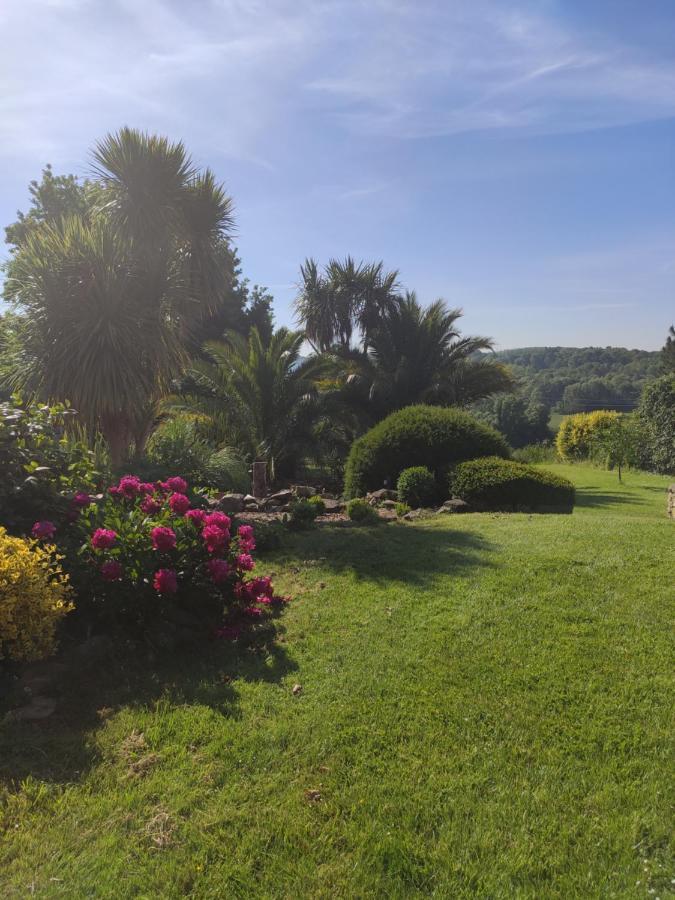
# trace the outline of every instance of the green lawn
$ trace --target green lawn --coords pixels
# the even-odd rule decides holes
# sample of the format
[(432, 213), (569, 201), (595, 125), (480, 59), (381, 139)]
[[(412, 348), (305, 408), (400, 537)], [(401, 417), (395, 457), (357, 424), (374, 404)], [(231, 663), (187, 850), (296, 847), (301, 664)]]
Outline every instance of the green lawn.
[(366, 529), (332, 528), (294, 536), (287, 547), (263, 564), (296, 599), (283, 617), (281, 639), (270, 652), (238, 652), (222, 643), (154, 667), (141, 660), (81, 673), (65, 688), (58, 711), (43, 723), (0, 725), (0, 896), (7, 897), (391, 898), (580, 898), (673, 896), (672, 848), (673, 616), (675, 601), (675, 524), (665, 519), (665, 478), (629, 473), (621, 486), (614, 474), (587, 467), (549, 466), (578, 484), (578, 505), (573, 515), (468, 515)]

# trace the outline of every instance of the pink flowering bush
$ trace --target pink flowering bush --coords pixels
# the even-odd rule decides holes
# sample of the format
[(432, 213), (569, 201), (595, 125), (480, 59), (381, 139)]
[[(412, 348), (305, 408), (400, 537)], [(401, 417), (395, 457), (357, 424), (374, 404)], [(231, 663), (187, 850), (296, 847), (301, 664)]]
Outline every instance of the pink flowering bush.
[[(235, 526), (229, 516), (219, 511), (210, 512), (193, 504), (187, 483), (177, 476), (155, 484), (142, 482), (135, 475), (125, 475), (98, 500), (78, 500), (78, 517), (68, 526), (80, 535), (79, 554), (86, 575), (87, 591), (102, 612), (126, 626), (130, 621), (145, 629), (158, 619), (187, 614), (222, 638), (236, 638), (268, 618), (287, 599), (276, 595), (270, 577), (253, 575), (256, 545), (254, 529), (248, 525)], [(35, 524), (35, 537), (51, 537), (53, 526), (49, 521)]]

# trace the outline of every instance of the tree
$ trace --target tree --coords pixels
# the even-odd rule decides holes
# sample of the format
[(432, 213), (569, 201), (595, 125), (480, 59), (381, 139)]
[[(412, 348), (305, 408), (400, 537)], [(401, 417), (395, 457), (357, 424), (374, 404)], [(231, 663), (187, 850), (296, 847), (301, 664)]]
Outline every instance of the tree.
[(548, 440), (551, 436), (548, 425), (550, 413), (549, 407), (533, 398), (529, 398), (507, 394), (491, 397), (477, 405), (474, 409), (476, 416), (502, 433), (512, 447), (518, 448)]
[(675, 474), (675, 373), (663, 375), (647, 385), (643, 391), (638, 409), (638, 417), (645, 430), (651, 464), (656, 471), (666, 474)]
[(184, 366), (191, 339), (205, 318), (221, 308), (227, 282), (225, 241), (232, 224), (231, 201), (209, 170), (197, 171), (182, 143), (124, 128), (98, 142), (94, 151), (94, 181), (81, 185), (69, 177), (58, 179), (46, 173), (43, 186), (33, 184), (34, 209), (7, 232), (16, 245), (7, 268), (5, 297), (26, 313), (26, 345), (21, 368), (15, 379), (18, 385), (47, 400), (68, 400), (78, 409), (82, 421), (100, 429), (109, 442), (113, 463), (118, 466), (135, 436), (144, 435), (148, 412)]
[(675, 326), (671, 325), (664, 346), (661, 351), (662, 367), (666, 373), (675, 371)]
[(398, 271), (386, 272), (383, 263), (357, 263), (348, 255), (343, 261), (333, 259), (321, 270), (313, 259), (307, 259), (301, 267), (302, 284), (294, 305), (297, 315), (305, 330), (307, 338), (317, 352), (325, 352), (336, 346), (345, 351), (351, 348), (353, 339), (357, 338), (365, 350), (370, 344), (371, 335), (383, 315), (397, 306)]
[(362, 403), (376, 420), (397, 409), (419, 403), (442, 405), (467, 405), (497, 392), (511, 390), (515, 384), (508, 370), (484, 352), (492, 349), (492, 341), (486, 337), (461, 336), (457, 326), (462, 310), (448, 308), (444, 301), (438, 300), (424, 310), (413, 293), (407, 293), (404, 298), (384, 312), (371, 331), (369, 348), (361, 351), (348, 351), (337, 355), (342, 361), (346, 392), (355, 400), (360, 395)]
[(604, 465), (609, 469), (617, 469), (619, 482), (622, 482), (622, 468), (639, 465), (643, 435), (637, 418), (633, 415), (619, 415), (609, 422), (605, 428), (597, 430), (592, 436), (590, 446), (590, 457)]
[(266, 345), (257, 329), (253, 327), (247, 339), (234, 332), (229, 332), (223, 342), (209, 342), (205, 348), (210, 361), (196, 360), (189, 374), (191, 383), (185, 386), (176, 408), (187, 409), (208, 419), (220, 440), (236, 446), (255, 459), (266, 459), (273, 477), (293, 471), (297, 463), (305, 457), (315, 441), (313, 429), (319, 414), (317, 380), (325, 369), (326, 359), (316, 356), (301, 358), (304, 332), (279, 328)]

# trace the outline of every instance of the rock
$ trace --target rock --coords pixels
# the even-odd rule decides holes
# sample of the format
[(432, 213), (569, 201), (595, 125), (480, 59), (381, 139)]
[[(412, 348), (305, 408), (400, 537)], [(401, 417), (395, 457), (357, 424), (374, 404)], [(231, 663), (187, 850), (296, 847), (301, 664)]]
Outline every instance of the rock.
[(398, 517), (396, 511), (392, 509), (383, 508), (379, 507), (376, 511), (380, 519), (387, 521), (392, 521), (397, 520)]
[(52, 715), (56, 708), (56, 700), (49, 697), (39, 696), (35, 696), (27, 706), (9, 712), (7, 718), (16, 721), (35, 721), (44, 719)]
[(458, 498), (452, 498), (452, 499), (445, 501), (437, 511), (439, 513), (458, 513), (467, 512), (470, 508), (468, 503)]
[(290, 503), (294, 498), (293, 492), (289, 489), (283, 489), (267, 497), (265, 502), (275, 506), (281, 506)]
[(428, 509), (414, 509), (405, 514), (402, 518), (407, 521), (415, 521), (420, 519), (427, 518), (433, 514), (433, 511)]
[(395, 509), (397, 505), (396, 501), (392, 500), (385, 500), (380, 502), (380, 508), (390, 510)]
[(216, 503), (216, 509), (217, 509), (228, 514), (235, 514), (239, 512), (243, 509), (245, 496), (244, 494), (236, 493), (228, 493), (221, 496)]
[(328, 492), (322, 491), (321, 495), (322, 499), (327, 500), (335, 500), (337, 499), (334, 494)]
[(308, 498), (316, 495), (317, 493), (316, 488), (308, 485), (292, 485), (291, 490), (294, 495), (301, 498)]
[(372, 504), (387, 500), (396, 501), (398, 496), (396, 491), (385, 488), (372, 492), (366, 495), (366, 499)]
[(335, 499), (329, 498), (324, 495), (322, 498), (324, 503), (326, 513), (335, 513), (342, 512), (345, 508), (346, 505), (344, 501)]
[(243, 509), (250, 511), (258, 511), (260, 507), (259, 501), (251, 494), (244, 495), (243, 504)]

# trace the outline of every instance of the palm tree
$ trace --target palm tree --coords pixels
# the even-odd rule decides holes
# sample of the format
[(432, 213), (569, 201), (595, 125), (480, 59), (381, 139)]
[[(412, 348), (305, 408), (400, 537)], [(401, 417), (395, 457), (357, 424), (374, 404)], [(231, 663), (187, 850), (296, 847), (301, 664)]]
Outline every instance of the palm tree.
[(188, 373), (189, 385), (182, 393), (181, 403), (173, 408), (186, 408), (209, 419), (219, 439), (235, 445), (255, 459), (267, 459), (272, 476), (291, 472), (297, 463), (306, 456), (315, 439), (313, 430), (319, 411), (317, 381), (326, 367), (326, 360), (316, 356), (301, 358), (301, 350), (305, 337), (303, 332), (279, 328), (267, 343), (262, 340), (257, 328), (253, 327), (247, 339), (235, 332), (228, 332), (224, 341), (207, 343), (205, 349), (210, 361), (196, 360)]
[(383, 263), (357, 263), (348, 255), (343, 261), (331, 259), (321, 272), (314, 259), (307, 259), (301, 267), (302, 284), (295, 305), (297, 315), (305, 330), (307, 338), (317, 352), (326, 352), (337, 345), (344, 352), (351, 346), (354, 335), (358, 335), (364, 348), (369, 345), (370, 333), (384, 313), (395, 307), (397, 302), (398, 275), (397, 271), (385, 272)]
[(186, 363), (186, 343), (202, 318), (217, 308), (223, 291), (223, 244), (232, 222), (231, 202), (209, 171), (198, 173), (182, 144), (126, 128), (98, 143), (94, 152), (95, 187), (87, 192), (92, 201), (86, 216), (74, 215), (45, 222), (30, 230), (8, 265), (9, 298), (27, 313), (26, 354), (14, 383), (47, 400), (70, 400), (86, 425), (99, 428), (109, 442), (113, 464), (118, 466), (139, 428), (140, 411), (152, 407)]
[(352, 351), (340, 354), (342, 363), (344, 390), (355, 404), (361, 404), (363, 412), (377, 420), (397, 408), (417, 403), (445, 405), (467, 405), (495, 393), (513, 389), (514, 381), (508, 370), (484, 353), (494, 347), (490, 338), (461, 336), (456, 325), (463, 311), (448, 308), (444, 301), (438, 300), (424, 310), (412, 291), (384, 314), (370, 336), (370, 348), (366, 351)]

